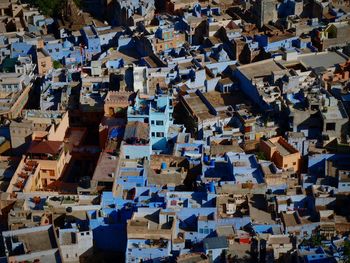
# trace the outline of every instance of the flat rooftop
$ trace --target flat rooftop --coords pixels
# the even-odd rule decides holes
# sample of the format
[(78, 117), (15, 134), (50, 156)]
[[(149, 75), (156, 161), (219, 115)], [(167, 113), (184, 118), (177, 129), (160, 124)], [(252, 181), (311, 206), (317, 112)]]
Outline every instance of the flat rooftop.
[(347, 119), (348, 117), (346, 111), (342, 105), (343, 104), (339, 103), (335, 106), (327, 107), (327, 111), (326, 112), (322, 112), (322, 116), (327, 120), (334, 120)]
[(168, 185), (177, 186), (183, 184), (183, 182), (186, 176), (186, 174), (181, 172), (181, 168), (170, 167), (165, 170), (160, 171), (160, 173), (153, 172), (155, 171), (153, 170), (149, 170), (148, 175), (148, 184), (150, 185), (154, 185), (161, 186)]
[(17, 236), (19, 241), (24, 243), (25, 247), (30, 251), (38, 251), (47, 250), (56, 247), (56, 241), (54, 240), (53, 233), (49, 233), (48, 231), (40, 231), (32, 234), (28, 234), (20, 235)]
[(106, 152), (102, 152), (101, 154), (93, 176), (92, 180), (96, 181), (113, 182), (113, 173), (115, 173), (118, 161), (118, 158)]
[(276, 147), (278, 152), (283, 156), (286, 156), (297, 152), (297, 151), (293, 146), (289, 145), (287, 141), (286, 141), (280, 137), (279, 137), (270, 138), (270, 139), (264, 142), (270, 146), (268, 147)]
[(60, 263), (62, 262), (60, 254), (58, 249), (51, 249), (51, 250), (36, 252), (28, 254), (17, 256), (15, 258), (16, 262), (34, 262), (39, 259), (40, 261), (37, 262), (54, 263)]
[[(20, 229), (11, 231), (7, 231), (3, 232), (4, 239), (10, 239), (14, 240), (11, 242), (18, 242), (23, 243), (25, 251), (24, 253), (19, 253), (22, 254), (31, 253), (49, 250), (57, 248), (56, 240), (54, 235), (54, 231), (51, 225), (47, 226), (43, 226), (26, 229)], [(7, 248), (10, 249), (12, 248)]]
[(24, 114), (26, 119), (36, 118), (55, 119), (62, 119), (65, 113), (62, 111), (41, 110), (24, 110), (23, 113)]
[(18, 165), (20, 161), (20, 158), (14, 158), (3, 156), (1, 156), (0, 159), (0, 177), (9, 178), (13, 177), (12, 176), (15, 172)]
[(282, 215), (282, 219), (286, 227), (296, 226), (300, 224), (300, 222), (297, 214), (293, 212), (294, 213), (283, 213)]
[(246, 102), (246, 97), (240, 93), (233, 96), (230, 94), (225, 94), (215, 91), (211, 91), (213, 92), (202, 93), (205, 98), (210, 104), (214, 108), (217, 110), (218, 113), (216, 117), (210, 110), (210, 109), (196, 93), (191, 93), (183, 97), (186, 103), (191, 109), (198, 119), (203, 120), (218, 117), (222, 117), (226, 116), (225, 111), (226, 107), (237, 104), (244, 103)]
[(327, 68), (334, 67), (335, 65), (344, 63), (348, 60), (346, 58), (336, 52), (320, 52), (318, 53), (309, 53), (301, 55), (295, 60), (293, 61), (288, 61), (280, 60), (279, 63), (284, 66), (286, 66), (295, 63), (301, 63), (305, 68), (309, 68), (313, 69), (321, 67)]
[(299, 60), (305, 65), (311, 68), (324, 67), (326, 68), (333, 67), (337, 64), (341, 64), (346, 62), (348, 60), (336, 52), (321, 52), (323, 53), (309, 54), (300, 57)]
[(263, 196), (259, 195), (253, 195), (253, 196), (249, 198), (249, 212), (253, 223), (258, 224), (273, 224), (277, 223), (273, 220), (272, 214), (266, 211), (265, 208), (265, 201)]
[(3, 84), (16, 84), (20, 83), (20, 80), (23, 74), (19, 73), (0, 73), (0, 83)]
[(269, 76), (274, 71), (279, 71), (284, 69), (272, 59), (268, 59), (270, 60), (265, 60), (241, 66), (240, 65), (237, 69), (244, 75), (249, 79), (251, 79), (259, 77)]

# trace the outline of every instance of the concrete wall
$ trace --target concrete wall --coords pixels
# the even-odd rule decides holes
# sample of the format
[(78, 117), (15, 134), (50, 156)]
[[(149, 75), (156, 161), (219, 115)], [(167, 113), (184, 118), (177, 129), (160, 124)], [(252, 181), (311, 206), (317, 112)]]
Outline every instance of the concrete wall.
[(63, 117), (57, 128), (51, 133), (49, 133), (48, 138), (48, 140), (55, 141), (64, 141), (65, 136), (68, 128), (69, 126), (69, 121), (68, 110), (63, 116)]

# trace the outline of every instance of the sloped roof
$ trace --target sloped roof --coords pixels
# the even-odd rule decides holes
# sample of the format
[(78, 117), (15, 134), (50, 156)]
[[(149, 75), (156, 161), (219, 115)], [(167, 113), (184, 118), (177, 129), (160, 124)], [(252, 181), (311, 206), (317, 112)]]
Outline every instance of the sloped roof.
[(28, 153), (39, 154), (52, 154), (50, 155), (58, 154), (63, 144), (63, 142), (61, 141), (33, 141), (30, 146), (28, 152)]
[(128, 123), (125, 129), (124, 136), (124, 140), (135, 138), (146, 140), (149, 140), (149, 126), (147, 123), (143, 123), (138, 121), (134, 122), (132, 122)]
[(205, 249), (221, 249), (228, 248), (228, 244), (227, 239), (226, 237), (215, 237), (211, 238), (205, 238), (203, 241), (203, 245)]

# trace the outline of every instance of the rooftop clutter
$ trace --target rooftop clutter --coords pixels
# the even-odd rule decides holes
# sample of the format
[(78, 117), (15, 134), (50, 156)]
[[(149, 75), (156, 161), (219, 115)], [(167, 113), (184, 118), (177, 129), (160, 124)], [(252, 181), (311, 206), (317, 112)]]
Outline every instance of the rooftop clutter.
[(9, 262), (279, 262), (349, 262), (349, 213), (347, 205), (350, 191), (349, 82), (349, 8), (346, 1), (251, 0), (247, 1), (188, 1), (176, 0), (64, 1), (54, 10), (49, 10), (54, 3), (44, 6), (9, 0), (0, 2), (0, 199), (3, 248), (0, 258)]

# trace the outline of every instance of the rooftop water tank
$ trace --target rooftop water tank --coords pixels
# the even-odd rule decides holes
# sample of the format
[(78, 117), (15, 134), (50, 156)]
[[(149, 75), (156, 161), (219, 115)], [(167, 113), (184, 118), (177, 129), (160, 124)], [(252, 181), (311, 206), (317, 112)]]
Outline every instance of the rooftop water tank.
[(205, 164), (208, 164), (209, 162), (209, 156), (205, 155), (204, 154), (203, 160)]
[(164, 162), (162, 162), (161, 165), (161, 169), (163, 170), (167, 168), (167, 164)]
[(211, 193), (215, 193), (215, 186), (214, 182), (210, 182), (208, 188), (209, 192)]

